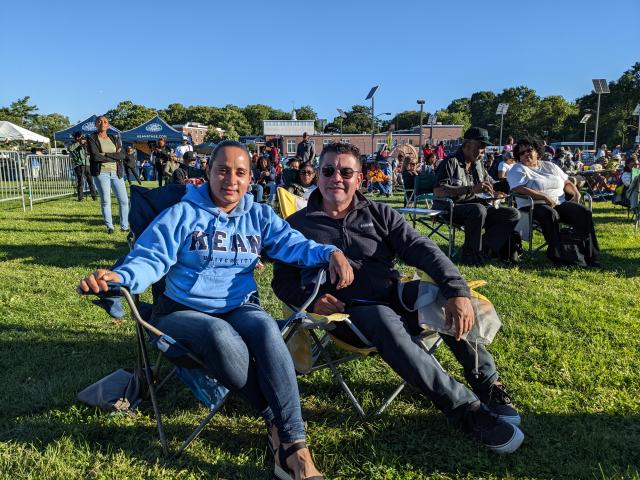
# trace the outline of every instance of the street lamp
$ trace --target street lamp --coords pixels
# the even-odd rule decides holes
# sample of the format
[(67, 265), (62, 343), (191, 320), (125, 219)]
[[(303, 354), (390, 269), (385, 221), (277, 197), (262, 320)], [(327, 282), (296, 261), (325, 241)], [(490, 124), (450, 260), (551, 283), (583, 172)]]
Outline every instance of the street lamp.
[[(579, 123), (584, 125), (584, 129), (583, 144), (586, 144), (586, 140), (587, 126), (588, 121), (592, 115), (591, 113), (585, 113)], [(583, 145), (584, 149), (585, 145)]]
[(379, 88), (379, 86), (373, 86), (369, 92), (365, 100), (371, 100), (371, 118), (372, 126), (371, 149), (371, 153), (373, 156), (374, 150), (375, 127), (374, 104), (374, 98), (375, 94)]
[(640, 103), (638, 104), (637, 104), (633, 112), (633, 115), (638, 116), (638, 132), (635, 141), (636, 144), (640, 144)]
[(430, 124), (430, 136), (429, 138), (431, 147), (433, 148), (433, 126), (437, 121), (437, 113), (434, 113), (429, 116), (428, 121), (429, 126)]
[(339, 114), (340, 118), (340, 132), (341, 136), (343, 132), (343, 120), (347, 118), (347, 116), (345, 112), (342, 109), (338, 108), (337, 110)]
[(501, 148), (502, 146), (503, 124), (504, 116), (507, 112), (509, 105), (508, 103), (499, 103), (496, 112), (497, 115), (501, 115), (500, 133), (500, 137), (499, 144)]
[(419, 140), (418, 157), (419, 161), (423, 161), (423, 127), (422, 129), (423, 121), (423, 111), (425, 100), (423, 99), (419, 99), (416, 101), (420, 108), (419, 133)]
[(610, 93), (609, 87), (607, 81), (604, 79), (591, 79), (594, 86), (594, 90), (598, 97), (597, 104), (596, 123), (595, 127), (594, 144), (594, 150), (598, 151), (597, 150), (597, 142), (599, 122), (600, 102), (601, 98), (601, 94), (606, 94)]

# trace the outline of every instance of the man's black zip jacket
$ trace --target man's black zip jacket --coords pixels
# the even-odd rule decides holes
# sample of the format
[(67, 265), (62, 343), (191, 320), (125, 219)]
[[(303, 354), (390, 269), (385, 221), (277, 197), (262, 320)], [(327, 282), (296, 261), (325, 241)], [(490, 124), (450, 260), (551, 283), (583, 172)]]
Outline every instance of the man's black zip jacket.
[[(354, 282), (348, 287), (338, 291), (328, 282), (321, 288), (319, 296), (328, 292), (347, 304), (354, 299), (361, 299), (387, 302), (401, 275), (394, 268), (394, 261), (397, 257), (406, 263), (427, 273), (436, 282), (445, 298), (470, 295), (467, 285), (457, 268), (435, 243), (412, 228), (399, 213), (386, 204), (370, 201), (357, 191), (354, 198), (354, 207), (342, 220), (331, 219), (322, 209), (322, 193), (317, 189), (311, 194), (307, 207), (286, 218), (293, 228), (319, 243), (336, 245), (347, 256), (354, 270)], [(275, 262), (272, 289), (282, 301), (293, 306), (300, 306), (311, 292), (309, 284), (314, 272), (304, 271), (298, 267)]]

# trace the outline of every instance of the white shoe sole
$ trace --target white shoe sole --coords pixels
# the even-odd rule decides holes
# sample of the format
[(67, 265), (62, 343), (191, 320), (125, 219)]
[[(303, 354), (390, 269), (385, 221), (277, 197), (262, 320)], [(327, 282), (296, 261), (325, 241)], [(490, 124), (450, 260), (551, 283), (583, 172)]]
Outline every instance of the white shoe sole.
[(515, 426), (520, 426), (521, 422), (521, 417), (518, 415), (512, 416), (498, 415), (498, 419), (504, 423), (508, 423)]
[(521, 445), (524, 439), (524, 433), (517, 427), (513, 425), (514, 431), (513, 435), (510, 440), (502, 445), (486, 446), (493, 451), (500, 454), (505, 454), (512, 453), (518, 449)]

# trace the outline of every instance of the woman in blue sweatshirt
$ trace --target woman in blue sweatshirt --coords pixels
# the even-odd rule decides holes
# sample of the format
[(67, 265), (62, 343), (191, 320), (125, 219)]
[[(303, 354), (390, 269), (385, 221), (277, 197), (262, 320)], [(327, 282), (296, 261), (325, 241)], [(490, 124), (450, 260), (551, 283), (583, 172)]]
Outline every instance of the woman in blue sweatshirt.
[(204, 361), (213, 376), (232, 391), (238, 392), (262, 414), (271, 427), (273, 445), (282, 451), (281, 467), (301, 478), (320, 478), (304, 442), (305, 434), (295, 373), (291, 358), (276, 323), (257, 303), (257, 286), (252, 275), (263, 249), (271, 258), (304, 266), (329, 265), (331, 281), (341, 289), (353, 282), (353, 272), (345, 256), (335, 246), (323, 245), (308, 240), (276, 215), (270, 206), (254, 203), (251, 194), (247, 194), (251, 176), (249, 153), (241, 143), (228, 141), (220, 143), (213, 152), (209, 168), (209, 182), (196, 187), (189, 185), (182, 201), (161, 213), (146, 229), (122, 264), (113, 270), (98, 270), (81, 281), (79, 288), (85, 292), (107, 291), (107, 282), (120, 282), (134, 293), (142, 293), (148, 286), (166, 276), (166, 291), (155, 304), (152, 321), (158, 328), (185, 345)]

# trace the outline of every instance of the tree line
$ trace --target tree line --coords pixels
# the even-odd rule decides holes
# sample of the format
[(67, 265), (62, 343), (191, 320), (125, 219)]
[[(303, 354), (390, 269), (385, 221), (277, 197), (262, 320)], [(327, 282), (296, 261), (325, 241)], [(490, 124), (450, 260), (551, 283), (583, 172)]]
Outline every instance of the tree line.
[[(571, 102), (558, 95), (541, 97), (531, 88), (523, 86), (505, 88), (502, 92), (478, 91), (467, 97), (455, 99), (446, 108), (436, 112), (424, 112), (423, 124), (431, 113), (436, 113), (438, 123), (463, 125), (466, 129), (472, 125), (486, 128), (494, 141), (498, 142), (500, 130), (500, 117), (495, 113), (498, 103), (509, 103), (509, 108), (504, 118), (504, 136), (536, 136), (550, 141), (582, 141), (585, 127), (578, 123), (585, 113), (593, 113), (587, 125), (587, 141), (592, 140), (595, 123), (597, 96), (593, 91)], [(156, 109), (124, 100), (105, 113), (112, 125), (121, 130), (130, 130), (158, 114), (170, 124), (183, 124), (190, 121), (221, 128), (225, 131), (224, 138), (233, 139), (246, 135), (262, 135), (263, 120), (291, 120), (291, 113), (261, 104), (254, 104), (241, 107), (231, 104), (221, 107), (200, 105), (188, 106), (175, 102), (162, 109)], [(637, 130), (638, 119), (631, 113), (640, 101), (640, 61), (626, 71), (616, 80), (609, 83), (611, 93), (602, 95), (598, 139), (610, 145), (622, 144), (627, 146), (633, 143)], [(24, 97), (13, 102), (7, 107), (0, 108), (0, 120), (7, 120), (51, 138), (54, 132), (71, 126), (68, 117), (57, 113), (42, 115), (37, 113), (38, 107), (30, 104), (30, 97)], [(371, 133), (371, 109), (363, 105), (353, 105), (350, 110), (345, 110), (345, 117), (337, 116), (323, 128), (325, 132)], [(420, 123), (420, 111), (408, 110), (398, 113), (390, 119), (375, 118), (375, 128), (379, 131), (408, 129)], [(295, 109), (297, 120), (316, 120), (316, 130), (324, 126), (310, 105)], [(213, 127), (207, 132), (207, 140), (220, 141), (220, 135)]]

